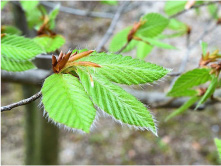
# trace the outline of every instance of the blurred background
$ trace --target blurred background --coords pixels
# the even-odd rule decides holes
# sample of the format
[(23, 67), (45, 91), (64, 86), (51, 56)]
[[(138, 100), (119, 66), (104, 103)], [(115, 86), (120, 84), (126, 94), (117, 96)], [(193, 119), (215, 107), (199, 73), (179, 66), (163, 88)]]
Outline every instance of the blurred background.
[[(158, 124), (158, 137), (147, 131), (138, 131), (124, 127), (116, 123), (108, 117), (100, 117), (95, 129), (89, 134), (82, 134), (70, 132), (62, 128), (53, 125), (44, 118), (42, 110), (38, 106), (40, 101), (38, 100), (33, 103), (26, 106), (22, 106), (1, 114), (1, 164), (5, 165), (22, 164), (121, 164), (219, 164), (216, 148), (213, 139), (215, 137), (221, 137), (221, 103), (212, 104), (199, 111), (189, 110), (186, 113), (176, 117), (168, 122), (164, 122), (166, 116), (174, 110), (174, 106), (165, 108), (154, 108), (154, 103), (146, 103), (151, 111), (156, 117)], [(53, 4), (59, 4), (64, 7), (86, 11), (97, 11), (110, 14), (107, 18), (84, 16), (68, 13), (64, 11), (60, 11), (56, 20), (56, 25), (55, 32), (64, 36), (66, 43), (60, 50), (67, 51), (70, 49), (95, 49), (106, 32), (119, 5), (109, 5), (94, 1), (64, 1), (46, 2), (41, 2), (48, 10), (52, 10)], [(186, 51), (186, 36), (180, 36), (182, 37), (166, 39), (165, 42), (177, 47), (177, 50), (170, 50), (155, 48), (145, 60), (172, 69), (176, 73), (179, 68)], [(115, 34), (124, 28), (138, 21), (142, 15), (152, 12), (156, 12), (165, 15), (164, 10), (165, 2), (137, 1), (131, 1), (127, 8), (122, 14), (114, 31)], [(39, 90), (41, 86), (27, 84), (13, 83), (2, 80), (1, 85), (1, 105), (3, 106), (31, 96)], [(191, 37), (190, 41), (195, 41), (205, 30), (209, 26), (216, 23), (211, 22), (211, 17), (208, 13), (206, 7), (200, 7), (200, 14), (194, 10), (189, 11), (179, 16), (179, 20), (189, 25), (192, 29)], [(138, 89), (148, 94), (153, 92), (166, 93), (169, 89), (173, 77), (168, 77), (156, 84), (141, 86), (143, 87), (130, 87), (133, 91)], [(16, 25), (15, 14), (20, 10), (18, 4), (14, 3), (8, 3), (1, 12), (1, 25)], [(221, 44), (221, 32), (219, 27), (205, 35), (202, 40), (208, 43), (209, 49), (220, 48)], [(196, 68), (198, 65), (202, 51), (198, 43), (191, 51), (185, 71)], [(136, 50), (123, 54), (135, 57)], [(110, 39), (105, 46), (107, 51)]]

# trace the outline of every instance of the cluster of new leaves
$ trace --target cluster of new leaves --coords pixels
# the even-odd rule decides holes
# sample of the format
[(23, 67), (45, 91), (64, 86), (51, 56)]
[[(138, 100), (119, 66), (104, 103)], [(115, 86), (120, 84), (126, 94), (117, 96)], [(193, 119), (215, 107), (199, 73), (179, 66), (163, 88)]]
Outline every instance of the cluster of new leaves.
[[(219, 85), (221, 81), (219, 77), (219, 75), (221, 68), (221, 63), (217, 61), (221, 58), (221, 56), (217, 50), (210, 54), (206, 52), (207, 44), (203, 42), (202, 43), (202, 47), (203, 51), (202, 58), (200, 62), (200, 64), (201, 68), (196, 68), (198, 69), (191, 70), (183, 74), (177, 79), (172, 88), (168, 93), (167, 95), (169, 96), (176, 97), (190, 97), (190, 99), (179, 108), (170, 114), (166, 119), (167, 121), (171, 118), (184, 112), (195, 103), (198, 101), (198, 103), (195, 109), (196, 109), (202, 104), (209, 98), (212, 96), (215, 90)], [(196, 86), (198, 86), (207, 83), (207, 82), (211, 82), (210, 83), (207, 89), (202, 87), (197, 89), (192, 89)], [(208, 67), (207, 65), (212, 62), (216, 62)]]
[(23, 71), (35, 68), (34, 64), (31, 61), (35, 56), (44, 52), (44, 50), (37, 44), (32, 40), (31, 39), (20, 36), (9, 34), (4, 33), (1, 38), (1, 69), (8, 71), (14, 71), (12, 72), (19, 71)]
[[(35, 68), (35, 65), (31, 61), (35, 56), (42, 53), (55, 51), (59, 48), (65, 43), (65, 39), (61, 35), (57, 35), (54, 33), (49, 35), (44, 33), (41, 35), (34, 38), (35, 39), (26, 38), (22, 36), (17, 36), (22, 34), (20, 30), (12, 26), (6, 25), (1, 26), (1, 34), (2, 38), (1, 45), (1, 69), (8, 71), (23, 71)], [(31, 28), (36, 27), (49, 27), (49, 31), (53, 29), (55, 24), (54, 22), (59, 10), (56, 8), (50, 12), (48, 16), (46, 10), (41, 6), (39, 11), (38, 8), (39, 1), (20, 1), (22, 7), (25, 12), (29, 27)], [(1, 2), (2, 8), (6, 5), (5, 1)], [(44, 18), (40, 11), (40, 10), (44, 11)]]
[(221, 162), (221, 140), (217, 138), (214, 139), (214, 140), (217, 147), (218, 152), (220, 159)]
[[(165, 43), (160, 42), (158, 37), (163, 31), (167, 26), (169, 24), (169, 20), (161, 15), (157, 13), (151, 13), (146, 15), (141, 18), (139, 23), (135, 24), (134, 26), (130, 26), (124, 29), (115, 35), (112, 40), (110, 44), (109, 49), (111, 52), (116, 52), (120, 50), (123, 46), (127, 45), (123, 51), (123, 52), (127, 52), (132, 50), (133, 48), (137, 47), (137, 57), (141, 59), (142, 59), (150, 53), (154, 46), (156, 46), (162, 48), (172, 49), (176, 47), (174, 47)], [(134, 31), (132, 35), (133, 36), (130, 36), (132, 31)], [(131, 39), (128, 40), (129, 35)]]
[(48, 14), (46, 10), (43, 6), (39, 4), (39, 1), (20, 1), (22, 7), (25, 12), (29, 28), (37, 30), (38, 36), (34, 38), (34, 41), (40, 45), (46, 52), (52, 52), (60, 48), (65, 43), (65, 39), (61, 35), (57, 35), (53, 30), (55, 27), (55, 20), (59, 12), (59, 6), (57, 6)]
[[(76, 58), (76, 61), (72, 62), (67, 61), (68, 67), (66, 67), (58, 73), (52, 75), (45, 80), (42, 89), (42, 101), (49, 118), (56, 122), (75, 129), (79, 129), (85, 132), (89, 132), (91, 128), (92, 124), (95, 119), (96, 112), (95, 105), (100, 109), (122, 123), (141, 129), (146, 129), (150, 130), (157, 135), (157, 131), (153, 117), (144, 105), (133, 96), (129, 94), (115, 83), (130, 85), (134, 85), (153, 82), (161, 78), (170, 71), (160, 66), (136, 59), (132, 59), (131, 57), (114, 54), (99, 53), (93, 52), (90, 57)], [(70, 59), (74, 60), (74, 57), (81, 57), (84, 53), (83, 54), (79, 53), (77, 55), (73, 54)]]

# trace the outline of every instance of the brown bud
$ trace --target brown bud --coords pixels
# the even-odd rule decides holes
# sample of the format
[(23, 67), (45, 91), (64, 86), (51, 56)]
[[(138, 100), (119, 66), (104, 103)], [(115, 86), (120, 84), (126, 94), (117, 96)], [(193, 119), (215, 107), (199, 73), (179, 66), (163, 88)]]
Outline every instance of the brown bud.
[(87, 50), (89, 51), (82, 52), (78, 54), (76, 54), (76, 55), (71, 57), (69, 60), (69, 62), (75, 61), (89, 55), (93, 52), (95, 51), (93, 50)]
[(100, 65), (92, 62), (86, 61), (82, 61), (78, 62), (73, 62), (72, 65), (78, 66), (82, 66), (95, 67), (102, 67)]
[(68, 52), (62, 59), (58, 64), (59, 71), (65, 66), (68, 61), (71, 54), (71, 52)]
[(130, 42), (133, 38), (133, 36), (142, 24), (142, 22), (137, 22), (139, 23), (134, 23), (133, 27), (129, 33), (127, 37), (127, 41)]
[(220, 24), (221, 24), (221, 19), (220, 17), (217, 21), (217, 25)]
[(192, 30), (190, 26), (187, 26), (187, 33), (189, 36)]
[(75, 56), (77, 54), (77, 50), (75, 53), (71, 54), (71, 56), (69, 57)]
[(60, 62), (63, 57), (63, 52), (61, 51), (60, 53), (57, 61)]
[(56, 66), (57, 62), (57, 60), (55, 56), (53, 54), (52, 57), (52, 66)]
[(205, 93), (207, 89), (208, 88), (201, 88), (203, 87), (200, 88), (196, 91), (198, 91), (198, 96), (203, 96)]

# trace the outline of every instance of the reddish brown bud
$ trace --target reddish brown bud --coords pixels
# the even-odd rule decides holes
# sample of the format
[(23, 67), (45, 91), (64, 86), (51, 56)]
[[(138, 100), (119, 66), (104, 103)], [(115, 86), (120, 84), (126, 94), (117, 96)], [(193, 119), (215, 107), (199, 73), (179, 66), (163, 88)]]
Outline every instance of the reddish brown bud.
[(77, 66), (82, 66), (95, 67), (102, 67), (100, 65), (92, 62), (86, 61), (82, 61), (78, 62), (74, 62), (70, 64)]
[(68, 61), (71, 54), (71, 52), (68, 52), (62, 59), (58, 64), (58, 67), (59, 71), (65, 66)]
[(52, 57), (52, 66), (56, 66), (57, 62), (57, 60), (55, 56), (53, 54)]
[(57, 61), (60, 62), (63, 57), (63, 52), (61, 51), (60, 53)]
[(89, 55), (93, 52), (95, 51), (93, 50), (87, 50), (89, 51), (82, 52), (78, 54), (76, 54), (76, 55), (71, 57), (69, 60), (69, 62), (72, 62), (82, 58)]
[(130, 42), (133, 38), (133, 36), (139, 28), (143, 23), (141, 22), (137, 22), (139, 23), (134, 23), (133, 27), (129, 33), (127, 37), (127, 41)]

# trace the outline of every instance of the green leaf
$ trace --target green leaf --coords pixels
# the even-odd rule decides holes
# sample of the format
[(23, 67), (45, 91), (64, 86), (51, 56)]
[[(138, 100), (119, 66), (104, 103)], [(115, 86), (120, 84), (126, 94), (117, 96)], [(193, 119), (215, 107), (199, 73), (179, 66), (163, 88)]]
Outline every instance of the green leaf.
[(55, 25), (55, 20), (59, 12), (59, 10), (60, 6), (58, 5), (50, 12), (49, 17), (49, 26), (51, 27), (49, 27), (51, 30), (54, 29)]
[(182, 29), (182, 31), (186, 31), (187, 27), (185, 23), (182, 22), (175, 19), (170, 19), (169, 22), (168, 27), (169, 29), (181, 31)]
[(116, 0), (108, 0), (104, 1), (99, 1), (103, 4), (112, 5), (117, 5), (118, 3), (118, 1)]
[(7, 0), (3, 1), (1, 1), (1, 9), (3, 9), (8, 2)]
[(1, 69), (4, 70), (8, 71), (17, 72), (23, 71), (36, 68), (34, 64), (31, 62), (27, 60), (16, 60), (9, 58), (5, 57), (7, 56), (1, 55)]
[(210, 97), (211, 97), (215, 90), (218, 84), (218, 78), (214, 76), (213, 77), (209, 86), (207, 90), (204, 95), (203, 95), (201, 99), (197, 105), (195, 109), (196, 109)]
[(39, 1), (35, 1), (37, 0), (33, 1), (20, 1), (22, 7), (25, 12), (31, 12), (29, 11), (33, 12), (34, 8), (35, 10), (36, 8), (39, 3)]
[(13, 34), (17, 35), (21, 35), (22, 33), (20, 30), (13, 26), (12, 26), (5, 25), (1, 27), (1, 33), (5, 33), (13, 35)]
[(167, 26), (169, 22), (169, 20), (161, 15), (156, 13), (151, 13), (146, 15), (141, 18), (142, 21), (147, 21), (137, 30), (138, 31), (134, 34), (138, 36), (150, 37), (154, 37), (160, 34)]
[(203, 50), (203, 55), (204, 57), (207, 53), (207, 50), (208, 44), (205, 42), (201, 42), (202, 52)]
[(135, 47), (139, 42), (133, 39), (134, 40), (131, 40), (127, 46), (122, 52), (125, 53), (123, 52), (128, 52), (135, 48)]
[(165, 5), (165, 9), (164, 7), (165, 13), (169, 16), (171, 16), (176, 14), (184, 10), (185, 5), (187, 1), (167, 1)]
[(94, 86), (91, 85), (91, 81), (89, 76), (87, 72), (83, 68), (83, 70), (78, 68), (77, 72), (84, 87), (90, 96), (94, 104), (95, 104), (101, 109), (116, 119), (121, 121), (122, 122), (143, 130), (144, 129), (150, 130), (155, 134), (157, 134), (157, 130), (154, 123), (153, 117), (144, 105), (140, 102), (133, 96), (129, 94), (121, 88), (118, 86), (113, 84), (106, 79), (97, 75), (93, 73), (92, 76), (94, 84)]
[(181, 75), (176, 81), (172, 88), (168, 93), (168, 94), (166, 95), (175, 97), (186, 96), (193, 96), (197, 94), (197, 91), (195, 90), (189, 89), (195, 86), (197, 86), (206, 82), (210, 80), (211, 80), (211, 76), (208, 69), (203, 68), (201, 69), (195, 69), (187, 72)]
[(145, 41), (149, 43), (154, 46), (165, 49), (177, 49), (177, 48), (171, 45), (164, 43), (160, 41), (155, 38), (150, 38), (142, 37), (143, 41)]
[[(41, 11), (37, 7), (39, 3), (39, 1), (20, 1), (22, 7), (25, 12), (26, 18), (28, 23), (28, 27), (31, 29), (35, 26), (42, 23), (41, 16), (42, 16)], [(40, 7), (43, 8), (43, 6)]]
[(139, 42), (137, 46), (137, 58), (140, 59), (144, 59), (152, 50), (153, 48), (154, 47), (143, 42)]
[(215, 4), (212, 4), (208, 5), (208, 10), (212, 18), (217, 19), (218, 19), (218, 12), (217, 14), (218, 9), (217, 11), (218, 6)]
[(66, 126), (73, 128), (80, 129), (88, 133), (95, 117), (96, 111), (93, 104), (89, 98), (88, 94), (85, 92), (84, 88), (77, 78), (69, 74), (53, 74), (45, 80), (42, 90), (42, 100), (44, 107), (48, 114), (51, 119), (57, 123), (60, 123)]
[(215, 138), (214, 141), (216, 145), (220, 159), (221, 161), (221, 139)]
[(33, 40), (39, 45), (47, 52), (52, 52), (58, 49), (63, 45), (64, 45), (65, 41), (64, 37), (63, 37), (60, 35), (56, 35), (51, 37), (49, 36), (43, 36), (35, 37)]
[(39, 54), (43, 53), (44, 52), (41, 47), (32, 40), (28, 38), (22, 37), (24, 36), (19, 36), (6, 34), (3, 38), (2, 36), (1, 45), (1, 54), (6, 56), (9, 58), (17, 60), (27, 60), (32, 58)]
[(194, 96), (192, 97), (179, 108), (174, 111), (166, 117), (165, 121), (167, 121), (172, 118), (183, 113), (196, 102), (198, 101), (200, 97), (196, 96)]
[[(116, 34), (112, 39), (109, 46), (109, 50), (112, 52), (116, 52), (120, 50), (127, 42), (127, 37), (129, 33), (132, 28), (131, 26), (130, 26), (126, 28)], [(129, 51), (135, 47), (137, 42), (134, 40), (132, 40), (129, 45), (131, 46), (126, 46), (128, 47), (124, 50), (127, 50), (124, 52)]]
[(113, 54), (99, 53), (95, 53), (91, 55), (93, 56), (86, 57), (81, 59), (81, 61), (89, 61), (101, 65), (101, 67), (99, 68), (88, 67), (88, 71), (89, 69), (91, 73), (96, 73), (107, 78), (112, 81), (117, 83), (130, 85), (135, 84), (151, 83), (161, 78), (167, 74), (170, 70), (164, 68), (160, 66), (154, 64), (148, 63), (142, 60), (136, 59), (132, 59), (132, 57)]
[(175, 19), (170, 19), (168, 26), (168, 29), (170, 29), (177, 32), (174, 33), (169, 35), (169, 37), (176, 37), (181, 36), (187, 33), (187, 30), (188, 28), (186, 24)]

